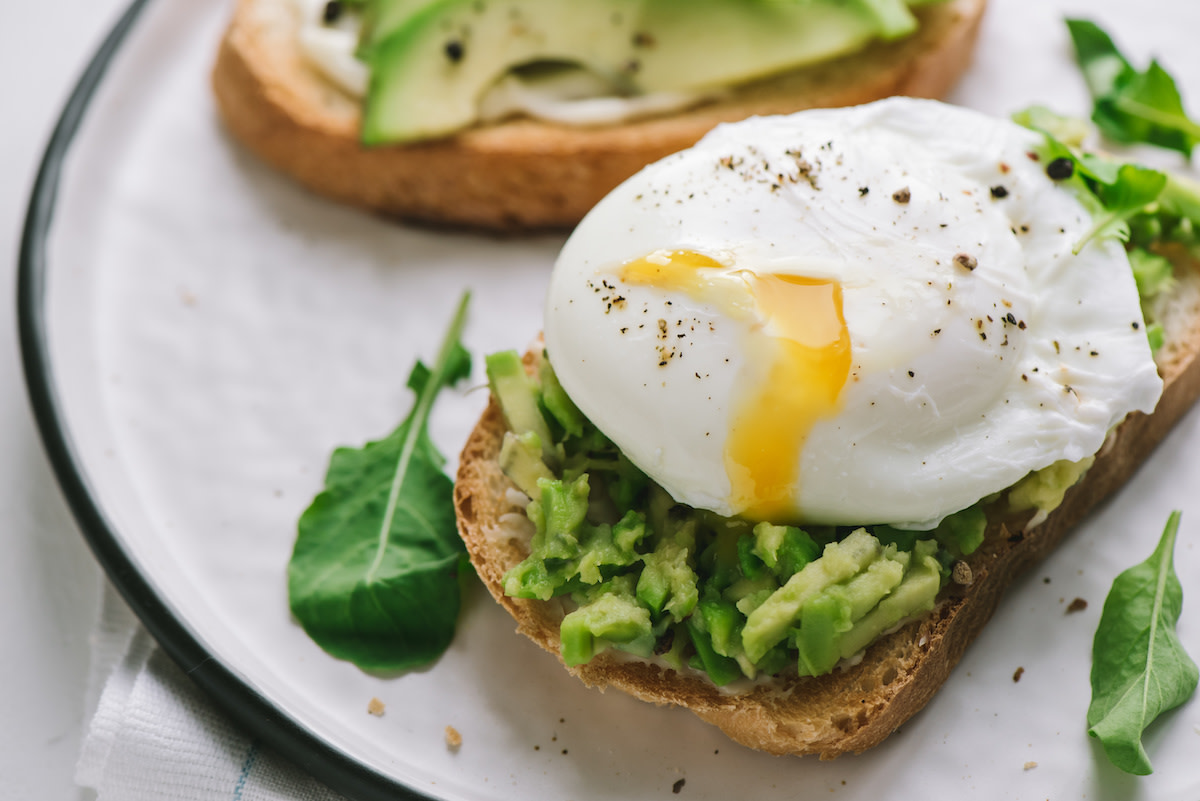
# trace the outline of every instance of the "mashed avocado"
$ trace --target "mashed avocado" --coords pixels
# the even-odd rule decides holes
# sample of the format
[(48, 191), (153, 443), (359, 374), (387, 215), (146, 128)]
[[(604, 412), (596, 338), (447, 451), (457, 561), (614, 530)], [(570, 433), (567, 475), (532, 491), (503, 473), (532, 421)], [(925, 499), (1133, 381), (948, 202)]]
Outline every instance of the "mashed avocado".
[(936, 530), (918, 533), (879, 527), (810, 529), (730, 519), (678, 504), (634, 466), (582, 416), (559, 387), (548, 361), (542, 361), (536, 380), (527, 376), (519, 356), (510, 351), (488, 357), (489, 382), (510, 423), (501, 450), (502, 469), (532, 498), (525, 511), (535, 528), (528, 557), (505, 574), (503, 591), (510, 596), (535, 600), (570, 599), (560, 630), (563, 660), (569, 665), (583, 664), (610, 647), (644, 657), (658, 656), (674, 666), (691, 665), (720, 686), (740, 678), (794, 671), (802, 675), (820, 675), (861, 651), (886, 630), (932, 608), (952, 562), (979, 546), (986, 520), (975, 507), (946, 519)]

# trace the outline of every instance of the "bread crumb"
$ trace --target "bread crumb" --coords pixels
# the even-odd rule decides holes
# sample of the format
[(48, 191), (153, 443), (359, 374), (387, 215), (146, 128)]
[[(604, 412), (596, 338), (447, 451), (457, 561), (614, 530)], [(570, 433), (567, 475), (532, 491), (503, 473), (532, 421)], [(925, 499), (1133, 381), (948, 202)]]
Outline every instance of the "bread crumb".
[(459, 731), (451, 725), (445, 726), (445, 741), (448, 748), (452, 750), (458, 750), (462, 743), (462, 737)]
[(1017, 668), (1012, 677), (1014, 683), (1018, 682), (1025, 671), (1025, 668), (1022, 666)]
[(1035, 761), (1026, 761), (1023, 767), (1025, 771), (1031, 770), (1037, 767), (1038, 763)]
[(378, 717), (382, 717), (385, 712), (385, 703), (376, 697), (372, 697), (368, 703), (367, 708), (367, 712), (372, 715)]
[(1066, 607), (1066, 614), (1082, 611), (1087, 609), (1089, 603), (1084, 599), (1077, 597)]
[(952, 572), (952, 580), (957, 584), (965, 586), (970, 586), (973, 582), (973, 572), (971, 568), (965, 561), (959, 560), (953, 565)]

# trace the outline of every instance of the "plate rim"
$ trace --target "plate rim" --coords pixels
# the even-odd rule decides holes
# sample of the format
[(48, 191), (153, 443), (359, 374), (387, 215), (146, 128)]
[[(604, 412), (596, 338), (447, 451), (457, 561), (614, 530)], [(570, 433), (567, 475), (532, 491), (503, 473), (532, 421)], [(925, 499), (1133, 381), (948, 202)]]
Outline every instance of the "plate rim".
[(111, 64), (151, 0), (131, 0), (93, 54), (72, 89), (54, 125), (39, 164), (24, 216), (17, 262), (16, 308), (18, 341), (26, 391), (42, 445), (61, 492), (82, 535), (109, 580), (161, 648), (210, 699), (243, 730), (333, 790), (360, 801), (410, 800), (431, 801), (437, 800), (376, 771), (326, 742), (240, 678), (202, 643), (172, 611), (125, 550), (116, 529), (96, 502), (67, 424), (54, 380), (44, 305), (48, 269), (47, 244), (53, 225), (63, 166), (80, 127)]

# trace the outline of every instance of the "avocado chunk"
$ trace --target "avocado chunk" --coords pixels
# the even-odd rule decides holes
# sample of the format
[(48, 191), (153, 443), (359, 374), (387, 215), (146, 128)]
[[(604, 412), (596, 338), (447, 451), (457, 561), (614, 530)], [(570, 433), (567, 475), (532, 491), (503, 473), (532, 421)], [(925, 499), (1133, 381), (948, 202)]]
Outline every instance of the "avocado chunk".
[(364, 109), (362, 137), (365, 144), (402, 143), (444, 136), (474, 124), (482, 96), (506, 74), (531, 65), (559, 64), (579, 67), (603, 79), (618, 94), (707, 91), (832, 58), (859, 49), (875, 37), (895, 38), (911, 32), (917, 23), (903, 0), (812, 0), (786, 3), (719, 0), (598, 0), (568, 3), (561, 0), (397, 0), (370, 16), (370, 44), (362, 49), (372, 74)]
[(693, 621), (689, 619), (687, 623), (687, 628), (696, 652), (695, 667), (704, 670), (715, 685), (722, 686), (742, 677), (743, 671), (736, 660), (717, 653), (708, 634), (704, 631)]
[(560, 630), (561, 652), (565, 663), (570, 667), (585, 663), (611, 644), (631, 644), (641, 640), (652, 641), (653, 635), (649, 612), (622, 589), (600, 593), (595, 600), (571, 612), (564, 617)]
[(560, 480), (538, 481), (538, 493), (527, 507), (526, 513), (535, 526), (530, 555), (506, 573), (504, 579), (505, 594), (515, 597), (549, 600), (577, 573), (575, 568), (580, 551), (579, 532), (587, 513), (588, 483), (586, 475), (569, 484)]
[(657, 615), (666, 612), (677, 622), (690, 615), (698, 600), (697, 575), (688, 563), (688, 554), (695, 549), (695, 521), (688, 521), (678, 527), (673, 535), (661, 537), (653, 552), (643, 556), (644, 567), (637, 583), (636, 592), (638, 600)]
[(786, 580), (820, 555), (821, 549), (809, 534), (793, 526), (783, 526), (762, 522), (755, 525), (753, 532), (754, 537), (753, 550), (776, 574), (782, 581)]
[(621, 569), (631, 567), (641, 558), (637, 550), (646, 532), (644, 515), (630, 509), (618, 523), (593, 525), (587, 522), (589, 487), (588, 477), (585, 473), (572, 482), (540, 479), (537, 484), (538, 492), (526, 511), (535, 528), (529, 556), (510, 570), (504, 577), (505, 593), (514, 597), (548, 599), (583, 586), (602, 584)]

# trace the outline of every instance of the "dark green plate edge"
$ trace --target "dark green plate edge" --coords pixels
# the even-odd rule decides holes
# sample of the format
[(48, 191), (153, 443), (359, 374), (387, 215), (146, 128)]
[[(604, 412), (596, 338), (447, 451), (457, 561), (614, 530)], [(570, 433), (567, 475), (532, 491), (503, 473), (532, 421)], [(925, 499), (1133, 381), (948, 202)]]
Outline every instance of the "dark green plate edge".
[(24, 223), (18, 261), (16, 297), (19, 341), (27, 391), (42, 443), (69, 508), (94, 554), (110, 580), (160, 646), (214, 703), (254, 738), (342, 794), (360, 801), (406, 800), (427, 801), (433, 800), (371, 769), (325, 742), (247, 685), (205, 648), (172, 612), (130, 559), (109, 520), (95, 501), (62, 414), (52, 376), (43, 303), (47, 268), (47, 240), (52, 226), (62, 168), (77, 131), (110, 64), (150, 0), (133, 0), (100, 45), (71, 93), (49, 139), (36, 176)]

